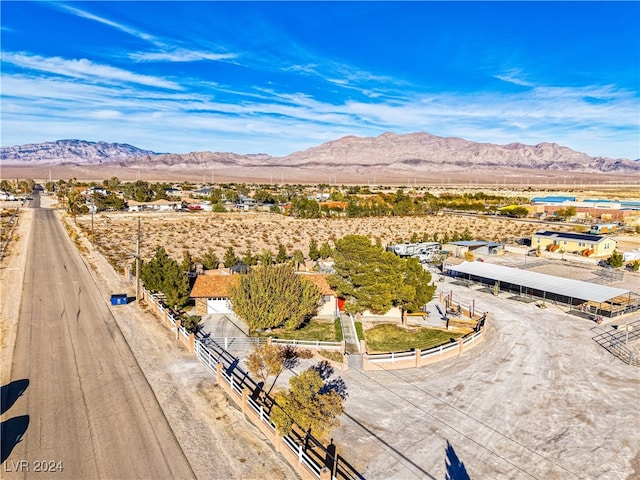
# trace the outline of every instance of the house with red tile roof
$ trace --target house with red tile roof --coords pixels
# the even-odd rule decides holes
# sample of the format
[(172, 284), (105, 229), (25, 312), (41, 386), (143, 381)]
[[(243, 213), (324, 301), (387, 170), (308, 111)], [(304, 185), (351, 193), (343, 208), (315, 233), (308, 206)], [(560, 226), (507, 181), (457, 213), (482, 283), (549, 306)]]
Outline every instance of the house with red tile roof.
[[(212, 314), (226, 314), (233, 313), (233, 308), (230, 299), (231, 287), (240, 281), (240, 275), (226, 274), (221, 271), (197, 276), (191, 292), (190, 297), (195, 299), (196, 311), (197, 315)], [(325, 274), (309, 273), (299, 273), (300, 277), (312, 282), (318, 289), (322, 295), (322, 301), (316, 316), (335, 316), (338, 309), (336, 294), (330, 287)]]

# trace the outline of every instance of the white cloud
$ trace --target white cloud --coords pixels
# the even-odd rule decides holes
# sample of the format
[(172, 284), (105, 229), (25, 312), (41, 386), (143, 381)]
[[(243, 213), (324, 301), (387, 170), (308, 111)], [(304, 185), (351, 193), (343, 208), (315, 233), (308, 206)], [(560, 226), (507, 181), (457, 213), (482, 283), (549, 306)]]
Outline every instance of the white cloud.
[(439, 93), (420, 95), (407, 91), (403, 98), (378, 97), (369, 101), (323, 102), (306, 93), (294, 93), (256, 87), (246, 91), (228, 89), (204, 82), (184, 85), (184, 90), (158, 91), (135, 82), (98, 84), (74, 81), (62, 76), (30, 76), (28, 71), (21, 74), (3, 73), (2, 124), (3, 144), (32, 143), (54, 138), (79, 138), (125, 142), (156, 151), (185, 153), (189, 151), (208, 150), (233, 151), (239, 153), (262, 152), (274, 155), (283, 155), (347, 135), (372, 136), (387, 131), (402, 133), (425, 131), (436, 135), (460, 137), (475, 141), (505, 144), (515, 142), (534, 144), (545, 141), (558, 143), (591, 155), (638, 158), (638, 98), (634, 93), (609, 86), (574, 88), (536, 87), (525, 93), (511, 94), (481, 93), (477, 94)]
[(498, 79), (505, 82), (510, 83), (521, 86), (531, 87), (535, 86), (533, 83), (528, 81), (523, 78), (525, 76), (521, 69), (511, 69), (503, 73), (494, 75), (494, 78)]
[(66, 11), (79, 17), (95, 21), (144, 40), (153, 43), (158, 43), (155, 37), (144, 32), (136, 29), (90, 13), (84, 10), (66, 5), (57, 5), (61, 8)]
[(86, 59), (66, 59), (59, 57), (44, 57), (37, 55), (30, 55), (22, 53), (3, 53), (3, 62), (12, 64), (22, 68), (46, 72), (69, 77), (80, 78), (88, 80), (96, 80), (109, 83), (115, 82), (131, 83), (153, 87), (174, 90), (179, 90), (183, 88), (176, 83), (159, 78), (135, 73), (106, 65), (98, 64)]
[(129, 56), (132, 60), (139, 62), (187, 62), (208, 60), (211, 61), (222, 61), (237, 58), (238, 54), (228, 53), (213, 53), (209, 52), (180, 49), (175, 49), (175, 50), (160, 52), (138, 52), (130, 53)]

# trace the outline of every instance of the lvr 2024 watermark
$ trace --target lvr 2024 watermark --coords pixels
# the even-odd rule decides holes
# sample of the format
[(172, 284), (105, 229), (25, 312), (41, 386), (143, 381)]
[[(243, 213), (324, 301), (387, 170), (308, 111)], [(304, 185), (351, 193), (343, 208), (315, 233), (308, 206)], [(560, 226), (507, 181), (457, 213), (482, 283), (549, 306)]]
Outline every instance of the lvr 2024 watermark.
[(63, 461), (47, 460), (37, 460), (33, 461), (25, 460), (8, 460), (3, 463), (3, 472), (13, 472), (24, 473), (28, 472), (39, 473), (51, 473), (62, 472), (64, 469)]

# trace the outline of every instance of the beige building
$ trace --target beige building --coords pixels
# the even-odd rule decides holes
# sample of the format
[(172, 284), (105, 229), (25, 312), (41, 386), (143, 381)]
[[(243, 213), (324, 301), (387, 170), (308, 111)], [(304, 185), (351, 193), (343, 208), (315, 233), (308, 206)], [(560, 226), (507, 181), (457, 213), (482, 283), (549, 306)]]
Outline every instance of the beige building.
[(531, 247), (545, 252), (545, 250), (558, 253), (573, 253), (585, 256), (604, 257), (610, 256), (615, 250), (617, 242), (610, 237), (590, 234), (586, 234), (571, 232), (541, 231), (534, 234), (531, 241)]

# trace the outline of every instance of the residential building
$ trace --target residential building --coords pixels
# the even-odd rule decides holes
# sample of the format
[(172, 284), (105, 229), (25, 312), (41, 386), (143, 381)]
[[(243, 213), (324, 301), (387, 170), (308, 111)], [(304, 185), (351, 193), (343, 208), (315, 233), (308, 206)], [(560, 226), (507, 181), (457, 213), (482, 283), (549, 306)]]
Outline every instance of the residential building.
[(534, 234), (531, 241), (531, 247), (537, 249), (560, 253), (574, 253), (586, 256), (592, 256), (597, 257), (610, 256), (616, 248), (617, 241), (609, 237), (597, 235), (569, 232), (541, 231)]

